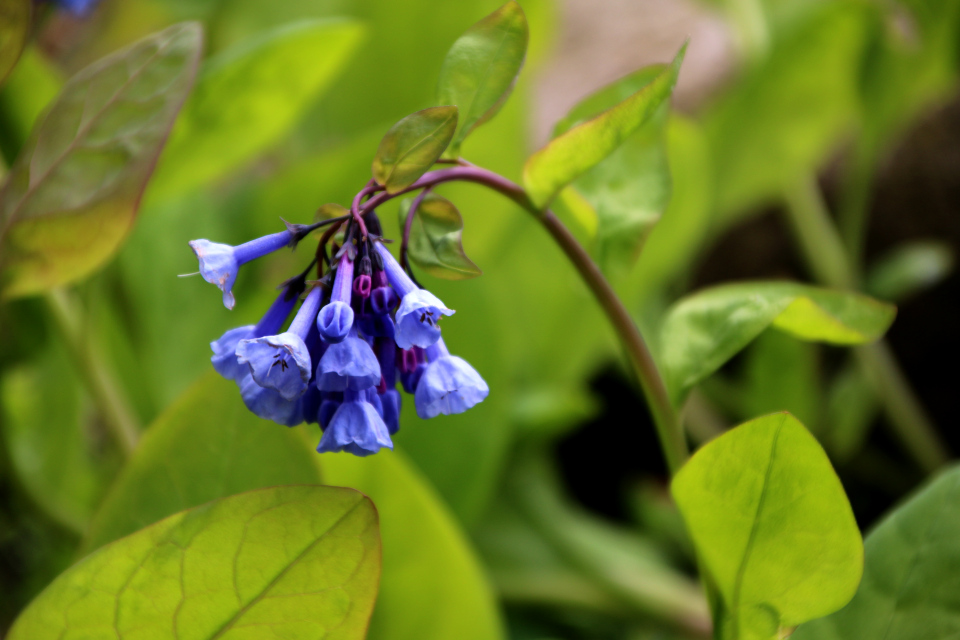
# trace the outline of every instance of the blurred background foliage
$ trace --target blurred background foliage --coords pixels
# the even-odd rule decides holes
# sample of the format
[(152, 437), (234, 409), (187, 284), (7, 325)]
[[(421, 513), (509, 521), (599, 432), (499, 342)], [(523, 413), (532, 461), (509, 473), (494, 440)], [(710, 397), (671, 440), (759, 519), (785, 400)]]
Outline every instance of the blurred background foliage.
[[(401, 116), (435, 104), (436, 79), (447, 48), (468, 26), (497, 7), (498, 0), (105, 0), (84, 20), (45, 7), (33, 40), (0, 93), (0, 150), (9, 167), (34, 122), (67, 77), (95, 59), (177, 21), (200, 20), (208, 35), (198, 79), (144, 194), (137, 219), (118, 254), (94, 275), (49, 299), (24, 298), (0, 305), (3, 443), (0, 524), (0, 625), (5, 629), (26, 603), (82, 553), (174, 512), (250, 488), (317, 481), (358, 488), (372, 497), (381, 514), (385, 574), (370, 636), (389, 638), (682, 638), (703, 636), (710, 618), (692, 575), (692, 550), (669, 494), (654, 431), (608, 324), (572, 267), (528, 214), (496, 194), (471, 185), (442, 186), (438, 192), (456, 202), (465, 220), (464, 246), (484, 276), (455, 283), (423, 275), (424, 284), (458, 311), (444, 326), (445, 340), (490, 382), (490, 398), (467, 413), (423, 423), (406, 403), (396, 452), (362, 460), (309, 454), (320, 433), (304, 427), (286, 431), (246, 414), (230, 386), (210, 375), (207, 344), (231, 326), (257, 321), (277, 284), (306, 260), (288, 252), (245, 267), (236, 287), (237, 309), (228, 313), (203, 280), (174, 278), (196, 268), (186, 240), (201, 237), (232, 244), (280, 229), (279, 217), (305, 223), (326, 202), (346, 204), (367, 180), (378, 139)], [(785, 278), (860, 289), (902, 306), (888, 340), (935, 425), (924, 445), (904, 446), (876, 386), (846, 351), (802, 342), (770, 329), (689, 395), (684, 415), (692, 441), (702, 443), (738, 421), (788, 408), (819, 437), (837, 467), (863, 529), (960, 446), (951, 429), (955, 376), (938, 367), (955, 360), (960, 279), (951, 270), (960, 233), (957, 82), (960, 5), (949, 0), (714, 0), (702, 3), (524, 0), (531, 38), (526, 67), (503, 111), (464, 144), (464, 157), (514, 179), (560, 115), (592, 91), (641, 65), (667, 62), (690, 34), (674, 112), (664, 114), (558, 199), (557, 213), (596, 254), (648, 337), (657, 336), (665, 310), (687, 292), (731, 279)], [(147, 432), (129, 463), (107, 433), (105, 418), (74, 364), (86, 357), (65, 347), (66, 330), (117, 380), (129, 422)], [(805, 230), (791, 212), (807, 207), (836, 218), (840, 253), (803, 243)], [(618, 211), (647, 235), (641, 250), (618, 244)], [(387, 236), (397, 237), (396, 209), (380, 210)], [(649, 185), (632, 189), (638, 165)], [(612, 181), (618, 187), (606, 193), (591, 186)]]

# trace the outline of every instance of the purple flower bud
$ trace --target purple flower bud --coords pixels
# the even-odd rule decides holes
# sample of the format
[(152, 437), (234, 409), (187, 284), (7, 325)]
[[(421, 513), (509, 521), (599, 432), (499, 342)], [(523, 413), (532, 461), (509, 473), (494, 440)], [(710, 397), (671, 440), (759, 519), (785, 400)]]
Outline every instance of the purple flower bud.
[(351, 295), (351, 287), (353, 280), (353, 262), (350, 258), (349, 251), (345, 251), (340, 260), (330, 298), (330, 302), (322, 308), (317, 319), (317, 326), (323, 340), (331, 344), (340, 342), (348, 335), (354, 323), (354, 310), (350, 307)]
[(366, 298), (370, 296), (372, 287), (372, 281), (370, 275), (359, 275), (354, 279), (353, 286), (353, 293), (363, 298)]
[(210, 242), (205, 239), (193, 240), (188, 243), (199, 260), (200, 272), (204, 280), (217, 286), (223, 293), (223, 302), (226, 308), (231, 309), (236, 305), (232, 290), (240, 266), (250, 261), (289, 245), (292, 237), (288, 231), (282, 231), (235, 246)]

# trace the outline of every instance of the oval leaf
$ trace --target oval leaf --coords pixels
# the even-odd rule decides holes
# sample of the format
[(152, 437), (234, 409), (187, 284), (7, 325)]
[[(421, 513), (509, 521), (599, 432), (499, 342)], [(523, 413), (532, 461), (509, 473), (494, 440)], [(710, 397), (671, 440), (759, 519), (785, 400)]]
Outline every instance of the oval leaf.
[(193, 82), (202, 44), (202, 31), (198, 23), (184, 23), (150, 36), (85, 68), (68, 82), (23, 149), (0, 196), (0, 268), (4, 269), (2, 286), (7, 295), (30, 294), (80, 279), (108, 259), (129, 230), (141, 195), (171, 126)]
[(675, 399), (680, 399), (694, 385), (718, 369), (768, 327), (772, 326), (803, 340), (849, 345), (868, 343), (881, 337), (893, 321), (896, 311), (895, 307), (856, 293), (837, 291), (789, 282), (752, 282), (718, 286), (695, 293), (679, 301), (666, 313), (660, 334), (661, 358), (670, 389)]
[(724, 602), (724, 639), (775, 638), (778, 630), (836, 611), (852, 598), (862, 574), (863, 550), (859, 530), (841, 484), (818, 441), (791, 414), (783, 413), (761, 417), (737, 427), (705, 445), (681, 468), (670, 487), (702, 561), (715, 583)]
[[(320, 482), (358, 488), (375, 500), (382, 519), (384, 547), (382, 584), (369, 638), (389, 640), (497, 640), (501, 625), (494, 597), (467, 538), (436, 495), (401, 455), (385, 453), (361, 459), (348, 454), (317, 454), (314, 450), (320, 435), (315, 427), (288, 429), (257, 418), (245, 409), (235, 385), (210, 372), (150, 426), (125, 471), (121, 474), (95, 518), (83, 546), (89, 551), (171, 514), (229, 494), (269, 485)], [(408, 578), (413, 572), (419, 577), (415, 582)]]
[(369, 499), (354, 490), (319, 486), (295, 486), (266, 489), (230, 497), (177, 514), (102, 549), (70, 568), (37, 597), (15, 623), (8, 640), (38, 640), (76, 637), (145, 638), (189, 638), (316, 637), (347, 639), (364, 639), (376, 595), (380, 569), (380, 544), (376, 511)]
[(277, 27), (223, 51), (205, 63), (197, 84), (174, 130), (150, 193), (166, 196), (218, 179), (249, 161), (286, 135), (350, 59), (363, 35), (362, 26), (352, 21), (315, 19), (295, 22)]
[[(478, 276), (483, 273), (466, 255), (462, 245), (463, 221), (461, 215), (452, 202), (433, 193), (428, 193), (422, 200), (415, 213), (412, 223), (408, 249), (408, 254), (411, 261), (435, 277), (453, 280), (465, 279)], [(401, 227), (403, 227), (412, 201), (404, 201), (400, 207)]]
[(445, 156), (453, 158), (458, 156), (462, 141), (477, 127), (494, 117), (508, 97), (524, 62), (529, 37), (526, 16), (518, 3), (512, 0), (469, 28), (453, 45), (446, 55), (440, 74), (437, 102), (458, 106), (460, 115), (457, 131)]
[(395, 193), (412, 184), (429, 169), (440, 157), (450, 142), (456, 130), (458, 119), (458, 110), (456, 106), (441, 106), (421, 110), (402, 119), (390, 129), (381, 141), (373, 162), (372, 170), (374, 179), (390, 193)]
[(536, 206), (544, 209), (561, 189), (609, 156), (615, 150), (634, 132), (656, 115), (661, 105), (669, 99), (676, 81), (686, 48), (685, 44), (670, 65), (662, 70), (654, 79), (628, 98), (604, 111), (595, 117), (564, 132), (531, 156), (526, 162), (523, 173), (523, 183), (531, 200)]
[(4, 0), (0, 5), (0, 84), (4, 80), (17, 63), (27, 41), (31, 20), (31, 0)]
[(941, 242), (928, 241), (905, 243), (881, 258), (867, 273), (865, 288), (869, 293), (882, 299), (899, 302), (921, 291), (934, 286), (949, 275), (954, 265), (953, 251), (950, 246)]
[(957, 587), (957, 568), (960, 564), (960, 468), (955, 467), (943, 474), (884, 519), (865, 540), (865, 574), (856, 595), (845, 608), (825, 618), (804, 624), (791, 636), (792, 640), (937, 640), (956, 636), (960, 629), (960, 605)]

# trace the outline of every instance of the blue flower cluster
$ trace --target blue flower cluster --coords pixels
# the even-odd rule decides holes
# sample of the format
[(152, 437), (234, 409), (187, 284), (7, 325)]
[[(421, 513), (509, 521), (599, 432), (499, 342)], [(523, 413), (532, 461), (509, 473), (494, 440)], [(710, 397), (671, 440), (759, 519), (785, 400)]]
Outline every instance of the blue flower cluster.
[[(490, 388), (469, 363), (450, 354), (440, 335), (439, 318), (454, 314), (436, 296), (418, 286), (375, 235), (361, 236), (353, 220), (347, 223), (342, 246), (335, 245), (329, 258), (323, 241), (308, 271), (284, 283), (282, 292), (258, 324), (231, 329), (211, 344), (213, 366), (222, 377), (236, 382), (246, 407), (257, 416), (291, 427), (303, 422), (318, 423), (324, 431), (317, 450), (321, 452), (347, 451), (362, 457), (393, 446), (390, 436), (398, 431), (401, 400), (396, 383), (413, 396), (418, 415), (423, 418), (464, 412), (487, 397)], [(198, 258), (202, 277), (222, 290), (223, 304), (231, 310), (236, 302), (232, 291), (240, 265), (288, 246), (296, 247), (308, 228), (289, 224), (287, 230), (233, 246), (198, 239), (189, 243)], [(307, 281), (307, 274), (317, 263), (319, 272), (325, 262), (331, 268), (316, 281)], [(282, 330), (300, 298), (302, 302), (286, 330)], [(370, 220), (377, 230), (380, 223)]]

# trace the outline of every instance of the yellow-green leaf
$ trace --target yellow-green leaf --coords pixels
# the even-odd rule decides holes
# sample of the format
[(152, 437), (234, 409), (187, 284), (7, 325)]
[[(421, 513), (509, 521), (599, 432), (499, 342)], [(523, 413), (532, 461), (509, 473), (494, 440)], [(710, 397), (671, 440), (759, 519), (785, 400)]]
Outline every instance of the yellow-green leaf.
[(575, 126), (558, 136), (528, 158), (523, 171), (523, 183), (533, 203), (540, 208), (546, 207), (560, 190), (613, 153), (631, 134), (653, 118), (662, 104), (668, 100), (673, 90), (686, 49), (685, 44), (670, 65), (666, 67), (652, 80), (628, 98), (609, 108), (593, 118)]
[[(422, 199), (413, 217), (408, 248), (408, 256), (412, 262), (433, 276), (453, 280), (465, 279), (480, 276), (482, 272), (466, 255), (462, 243), (463, 219), (453, 203), (439, 195), (430, 192)], [(404, 201), (400, 207), (401, 228), (405, 221), (411, 205), (411, 201)]]
[(260, 490), (221, 499), (177, 514), (99, 550), (67, 570), (32, 602), (12, 627), (8, 640), (67, 640), (85, 638), (137, 639), (292, 638), (363, 639), (376, 596), (380, 570), (380, 546), (377, 513), (369, 499), (352, 489), (314, 486), (287, 486)]
[(193, 83), (202, 43), (200, 24), (184, 23), (167, 28), (91, 65), (71, 78), (38, 126), (17, 159), (0, 196), (0, 283), (6, 295), (31, 294), (82, 278), (112, 255), (130, 228), (143, 191), (171, 125)]
[(456, 106), (438, 106), (418, 111), (402, 119), (390, 129), (381, 141), (372, 165), (373, 178), (390, 193), (395, 193), (412, 184), (436, 162), (449, 144), (457, 128), (458, 110)]
[(31, 0), (4, 0), (0, 5), (0, 84), (4, 80), (16, 64), (28, 38), (31, 19)]
[(821, 446), (802, 424), (786, 412), (765, 416), (743, 424), (706, 444), (681, 468), (670, 487), (701, 559), (723, 599), (722, 635), (725, 640), (771, 640), (781, 637), (780, 630), (838, 610), (854, 596), (863, 570), (863, 547), (857, 524), (841, 484)]
[(516, 0), (511, 0), (469, 28), (453, 45), (447, 54), (439, 78), (438, 103), (458, 106), (460, 115), (457, 131), (444, 156), (456, 158), (459, 154), (460, 145), (469, 133), (495, 115), (509, 96), (524, 62), (529, 37), (526, 16)]

